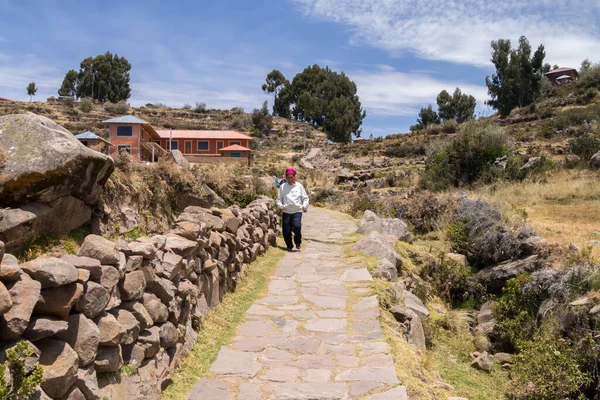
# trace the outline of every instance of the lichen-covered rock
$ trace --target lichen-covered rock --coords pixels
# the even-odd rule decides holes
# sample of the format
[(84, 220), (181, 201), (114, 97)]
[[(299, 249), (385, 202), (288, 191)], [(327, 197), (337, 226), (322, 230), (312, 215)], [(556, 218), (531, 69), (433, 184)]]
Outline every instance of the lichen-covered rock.
[(49, 339), (45, 339), (38, 342), (37, 345), (41, 352), (40, 363), (44, 373), (41, 387), (47, 394), (53, 398), (59, 398), (66, 394), (77, 379), (77, 375), (79, 363), (77, 353), (66, 343), (61, 341)]
[(68, 330), (58, 334), (57, 338), (68, 343), (78, 355), (80, 366), (88, 365), (94, 361), (98, 349), (100, 332), (96, 324), (90, 319), (83, 314), (79, 313), (75, 313), (68, 317)]
[(18, 281), (11, 283), (7, 287), (12, 299), (13, 307), (0, 317), (0, 340), (7, 340), (14, 339), (23, 334), (29, 324), (33, 310), (40, 297), (41, 284), (31, 278), (27, 274), (23, 274)]
[(116, 265), (120, 260), (120, 256), (115, 244), (111, 241), (100, 236), (91, 234), (93, 235), (87, 235), (78, 253), (78, 255), (92, 258), (98, 260), (102, 264), (108, 265), (109, 264)]
[(373, 232), (378, 232), (382, 234), (390, 235), (399, 240), (407, 242), (411, 240), (411, 235), (406, 224), (401, 220), (397, 218), (391, 219), (382, 219), (373, 212), (367, 209), (364, 214), (363, 218), (360, 223), (360, 226), (357, 232), (361, 234), (367, 235)]
[(89, 318), (94, 318), (104, 310), (110, 299), (110, 292), (100, 284), (91, 281), (86, 283), (84, 292), (77, 304), (77, 310), (84, 313)]
[(488, 353), (484, 351), (484, 352), (480, 354), (472, 361), (471, 366), (474, 366), (473, 367), (487, 372), (491, 372), (493, 368), (493, 364), (491, 359)]
[(354, 245), (353, 249), (369, 256), (378, 258), (379, 259), (386, 259), (399, 270), (402, 265), (402, 260), (400, 256), (393, 248), (385, 236), (376, 231), (373, 231), (366, 237), (362, 239)]

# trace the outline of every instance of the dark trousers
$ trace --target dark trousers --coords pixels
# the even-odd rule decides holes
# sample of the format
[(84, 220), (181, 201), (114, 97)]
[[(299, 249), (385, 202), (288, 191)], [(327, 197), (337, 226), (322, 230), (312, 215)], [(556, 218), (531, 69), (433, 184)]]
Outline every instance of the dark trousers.
[[(288, 249), (293, 249), (293, 243), (295, 243), (297, 247), (300, 247), (302, 241), (301, 228), (302, 212), (298, 212), (293, 214), (283, 213), (282, 224), (283, 235), (286, 245)], [(294, 237), (292, 242), (292, 232)]]

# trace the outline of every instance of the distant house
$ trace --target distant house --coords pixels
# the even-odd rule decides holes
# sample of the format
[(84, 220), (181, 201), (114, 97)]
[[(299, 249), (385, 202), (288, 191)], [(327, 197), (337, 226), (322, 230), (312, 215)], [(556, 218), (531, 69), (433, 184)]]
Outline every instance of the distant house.
[(13, 101), (7, 98), (0, 97), (0, 102), (11, 102)]
[(354, 143), (362, 143), (367, 141), (369, 139), (366, 139), (362, 137), (358, 137), (353, 140)]
[(554, 85), (560, 85), (568, 83), (577, 80), (579, 74), (576, 69), (572, 68), (558, 68), (546, 73), (545, 75), (550, 81)]
[(75, 135), (78, 140), (87, 147), (98, 146), (104, 144), (104, 148), (108, 149), (111, 145), (109, 141), (106, 140), (91, 132), (88, 131), (83, 133)]
[(142, 161), (155, 160), (161, 155), (166, 153), (170, 150), (179, 150), (191, 162), (235, 162), (251, 164), (252, 154), (250, 147), (253, 137), (234, 131), (175, 130), (155, 130), (149, 123), (134, 116), (128, 115), (104, 121), (109, 124), (110, 141), (115, 147), (111, 148), (111, 153), (125, 151), (132, 155), (134, 159)]

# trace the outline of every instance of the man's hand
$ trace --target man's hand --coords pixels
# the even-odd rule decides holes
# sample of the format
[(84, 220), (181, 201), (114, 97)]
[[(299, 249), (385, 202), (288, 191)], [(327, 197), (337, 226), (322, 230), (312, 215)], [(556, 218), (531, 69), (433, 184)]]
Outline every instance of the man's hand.
[(304, 213), (306, 213), (308, 209), (306, 208), (308, 207), (304, 207), (303, 210)]

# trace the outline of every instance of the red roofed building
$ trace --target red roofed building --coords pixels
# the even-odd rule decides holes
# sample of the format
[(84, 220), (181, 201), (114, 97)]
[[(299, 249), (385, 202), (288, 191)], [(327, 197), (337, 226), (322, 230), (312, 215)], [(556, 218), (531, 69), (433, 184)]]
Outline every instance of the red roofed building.
[(252, 160), (250, 146), (253, 137), (234, 131), (175, 130), (156, 130), (145, 121), (133, 116), (124, 116), (105, 121), (109, 126), (109, 140), (112, 145), (110, 153), (117, 153), (123, 151), (128, 152), (134, 159), (142, 161), (157, 160), (159, 156), (165, 154), (170, 150), (179, 150), (191, 162), (220, 162), (218, 161), (247, 162), (249, 166)]
[(551, 81), (552, 84), (557, 85), (568, 83), (572, 81), (577, 80), (578, 76), (577, 70), (573, 68), (566, 68), (558, 68), (554, 70), (548, 72), (544, 75)]

